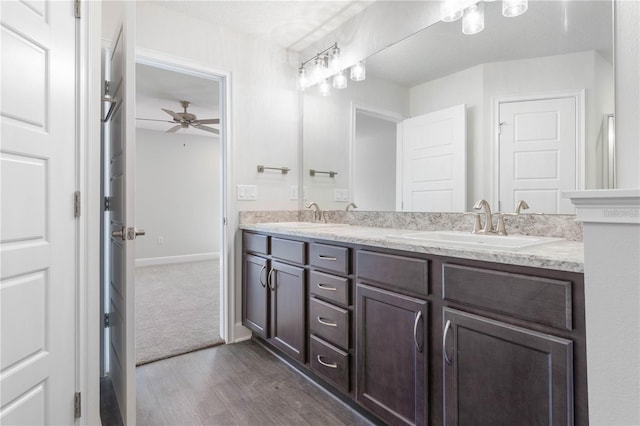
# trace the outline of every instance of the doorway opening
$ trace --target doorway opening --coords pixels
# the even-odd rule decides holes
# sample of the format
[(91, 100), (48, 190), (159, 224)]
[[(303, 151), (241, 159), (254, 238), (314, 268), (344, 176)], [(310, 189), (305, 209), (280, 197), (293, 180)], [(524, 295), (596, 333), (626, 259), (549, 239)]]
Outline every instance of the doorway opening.
[(136, 221), (146, 230), (146, 237), (136, 241), (135, 259), (136, 361), (138, 365), (223, 343), (220, 327), (220, 286), (221, 216), (221, 187), (220, 84), (218, 80), (169, 69), (142, 61), (136, 63)]

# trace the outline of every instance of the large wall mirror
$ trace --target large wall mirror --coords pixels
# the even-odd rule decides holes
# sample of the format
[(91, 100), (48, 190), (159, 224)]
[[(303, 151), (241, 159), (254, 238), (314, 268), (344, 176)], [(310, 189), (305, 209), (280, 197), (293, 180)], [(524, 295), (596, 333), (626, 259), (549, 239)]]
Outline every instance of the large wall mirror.
[(303, 91), (303, 203), (316, 202), (324, 209), (343, 209), (352, 201), (361, 210), (390, 211), (469, 211), (477, 199), (486, 198), (496, 210), (511, 211), (518, 199), (526, 199), (532, 212), (571, 214), (574, 207), (560, 196), (561, 190), (614, 188), (614, 134), (613, 9), (611, 1), (531, 1), (525, 14), (514, 18), (502, 17), (501, 2), (484, 2), (485, 30), (473, 35), (462, 34), (460, 22), (439, 22), (367, 58), (365, 81), (349, 81), (347, 89), (332, 89), (329, 96), (321, 96), (315, 85)]

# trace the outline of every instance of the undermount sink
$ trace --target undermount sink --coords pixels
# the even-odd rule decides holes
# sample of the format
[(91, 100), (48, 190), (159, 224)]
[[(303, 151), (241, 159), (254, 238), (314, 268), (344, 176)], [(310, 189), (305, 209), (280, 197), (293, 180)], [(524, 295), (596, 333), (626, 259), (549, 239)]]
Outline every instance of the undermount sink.
[(331, 223), (311, 222), (275, 222), (271, 223), (260, 223), (259, 226), (264, 226), (278, 228), (291, 228), (296, 229), (319, 228), (329, 227), (344, 226), (349, 226), (346, 224)]
[(420, 242), (452, 245), (482, 248), (494, 248), (517, 249), (554, 242), (563, 240), (561, 238), (515, 235), (504, 236), (498, 235), (474, 234), (467, 232), (445, 231), (428, 231), (424, 232), (395, 234), (390, 234), (386, 237), (390, 239), (420, 243)]

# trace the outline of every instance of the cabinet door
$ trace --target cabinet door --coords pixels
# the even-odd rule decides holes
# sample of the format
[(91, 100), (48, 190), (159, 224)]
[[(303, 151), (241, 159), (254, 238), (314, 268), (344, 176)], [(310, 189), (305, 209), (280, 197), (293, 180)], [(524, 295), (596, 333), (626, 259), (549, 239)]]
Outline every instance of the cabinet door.
[(271, 265), (268, 283), (271, 293), (271, 342), (276, 346), (294, 358), (302, 362), (306, 361), (306, 340), (305, 276), (305, 269), (274, 261)]
[(443, 361), (445, 387), (444, 398), (445, 425), (573, 425), (573, 391), (572, 342), (567, 340), (448, 308), (444, 308)]
[(250, 255), (245, 255), (243, 265), (243, 307), (242, 314), (243, 324), (257, 334), (267, 339), (268, 325), (268, 291), (267, 282), (268, 260), (261, 257)]
[(363, 405), (389, 424), (427, 425), (428, 404), (427, 393), (427, 329), (428, 307), (426, 301), (371, 287), (358, 283), (356, 291), (356, 358), (357, 401)]

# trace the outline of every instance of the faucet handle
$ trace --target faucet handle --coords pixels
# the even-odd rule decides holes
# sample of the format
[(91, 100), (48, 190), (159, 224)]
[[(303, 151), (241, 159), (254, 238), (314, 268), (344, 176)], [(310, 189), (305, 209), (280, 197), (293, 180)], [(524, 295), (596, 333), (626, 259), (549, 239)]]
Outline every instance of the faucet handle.
[(507, 236), (508, 234), (507, 233), (505, 224), (504, 219), (504, 214), (500, 213), (499, 212), (497, 219), (497, 226), (496, 233), (499, 235)]

